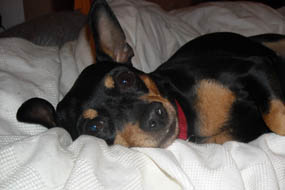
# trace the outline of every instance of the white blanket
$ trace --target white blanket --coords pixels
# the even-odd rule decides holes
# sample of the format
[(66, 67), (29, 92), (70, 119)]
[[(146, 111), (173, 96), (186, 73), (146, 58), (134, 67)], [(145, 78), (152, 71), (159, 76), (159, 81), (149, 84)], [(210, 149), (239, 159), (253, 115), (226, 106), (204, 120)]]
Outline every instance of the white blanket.
[[(274, 134), (267, 134), (248, 144), (233, 142), (229, 142), (222, 145), (209, 144), (205, 145), (199, 145), (179, 140), (166, 149), (138, 148), (127, 148), (117, 145), (108, 147), (105, 142), (97, 138), (89, 136), (82, 136), (73, 142), (67, 132), (60, 128), (46, 130), (43, 126), (21, 123), (17, 122), (15, 117), (18, 107), (26, 100), (35, 96), (47, 99), (55, 106), (70, 87), (82, 69), (91, 63), (89, 55), (81, 56), (86, 53), (83, 41), (69, 42), (61, 49), (36, 46), (24, 40), (14, 39), (0, 39), (0, 189), (38, 190), (43, 189), (136, 189), (192, 189), (227, 190), (231, 189), (281, 190), (285, 189), (285, 138)], [(118, 17), (127, 35), (127, 39), (135, 51), (134, 66), (147, 72), (151, 71), (175, 52), (178, 48), (189, 40), (201, 34), (217, 31), (232, 31), (247, 35), (251, 35), (269, 32), (285, 34), (285, 18), (276, 11), (260, 4), (244, 3), (211, 3), (169, 13), (163, 11), (153, 4), (134, 0), (113, 0), (110, 4)]]

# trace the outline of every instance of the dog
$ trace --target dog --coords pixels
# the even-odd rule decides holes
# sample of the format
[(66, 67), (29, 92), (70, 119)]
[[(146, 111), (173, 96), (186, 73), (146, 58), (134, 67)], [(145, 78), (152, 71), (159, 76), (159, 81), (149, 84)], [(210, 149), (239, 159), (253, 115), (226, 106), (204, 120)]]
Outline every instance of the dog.
[(96, 53), (96, 62), (83, 70), (70, 90), (55, 108), (46, 100), (39, 98), (32, 98), (23, 103), (17, 113), (17, 121), (40, 124), (48, 128), (60, 126), (67, 130), (74, 139), (83, 134), (95, 136), (104, 139), (108, 145), (118, 144), (128, 147), (158, 147), (163, 148), (169, 146), (175, 139), (179, 138), (198, 143), (222, 143), (233, 140), (244, 142), (248, 142), (265, 133), (272, 132), (281, 135), (285, 135), (285, 108), (284, 104), (285, 70), (284, 53), (282, 49), (285, 45), (284, 36), (276, 34), (269, 34), (251, 37), (245, 37), (238, 34), (224, 32), (208, 34), (198, 37), (184, 45), (168, 60), (151, 73), (145, 73), (132, 67), (131, 59), (134, 54), (132, 49), (126, 41), (125, 35), (117, 19), (108, 4), (103, 0), (94, 0), (90, 10), (88, 23), (94, 37)]

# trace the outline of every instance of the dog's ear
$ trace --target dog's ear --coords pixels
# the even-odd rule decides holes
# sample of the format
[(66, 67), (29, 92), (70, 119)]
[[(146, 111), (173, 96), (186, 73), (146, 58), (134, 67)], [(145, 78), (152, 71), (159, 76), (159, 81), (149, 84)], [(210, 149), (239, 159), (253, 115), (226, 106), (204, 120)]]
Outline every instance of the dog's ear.
[(56, 113), (54, 108), (51, 104), (51, 103), (43, 99), (39, 98), (32, 98), (23, 103), (20, 107), (17, 112), (17, 116), (16, 116), (18, 121), (29, 123), (40, 124), (48, 128), (56, 127)]
[(88, 23), (93, 35), (95, 44), (96, 54), (96, 62), (111, 60), (116, 62), (123, 63), (129, 63), (134, 54), (132, 49), (126, 41), (126, 37), (116, 17), (109, 6), (105, 0), (93, 0), (89, 14), (88, 19)]

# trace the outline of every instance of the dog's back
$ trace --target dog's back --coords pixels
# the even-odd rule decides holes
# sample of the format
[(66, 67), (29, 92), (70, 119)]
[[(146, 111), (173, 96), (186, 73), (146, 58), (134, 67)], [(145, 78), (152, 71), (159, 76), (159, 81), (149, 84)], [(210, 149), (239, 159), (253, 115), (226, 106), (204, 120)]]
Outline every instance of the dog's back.
[[(223, 141), (228, 138), (247, 142), (271, 130), (275, 130), (272, 122), (276, 116), (273, 116), (275, 98), (282, 102), (284, 101), (284, 88), (281, 87), (284, 81), (284, 70), (282, 70), (284, 63), (278, 52), (267, 44), (261, 45), (266, 42), (276, 46), (280, 40), (285, 38), (281, 35), (266, 35), (255, 37), (252, 39), (233, 33), (212, 33), (196, 38), (182, 47), (165, 63), (160, 66), (153, 74), (153, 78), (163, 78), (164, 80), (158, 79), (157, 83), (159, 87), (163, 86), (167, 78), (168, 89), (177, 99), (186, 113), (187, 120), (190, 125), (188, 135), (198, 142), (216, 142)], [(271, 120), (266, 115), (272, 113)], [(218, 91), (228, 95), (219, 95)], [(283, 102), (278, 109), (283, 109)], [(278, 120), (282, 122), (280, 117)]]

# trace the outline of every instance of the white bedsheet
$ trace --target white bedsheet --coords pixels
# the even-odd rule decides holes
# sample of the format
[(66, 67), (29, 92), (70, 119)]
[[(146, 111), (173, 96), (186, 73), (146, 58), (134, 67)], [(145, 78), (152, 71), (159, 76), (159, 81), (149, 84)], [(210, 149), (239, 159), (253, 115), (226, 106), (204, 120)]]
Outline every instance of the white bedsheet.
[[(55, 106), (70, 87), (82, 69), (90, 63), (90, 57), (78, 57), (78, 52), (87, 52), (82, 50), (82, 41), (68, 43), (61, 49), (36, 46), (24, 40), (14, 39), (0, 39), (0, 189), (36, 190), (41, 189), (148, 189), (196, 189), (225, 190), (234, 189), (281, 190), (285, 189), (285, 138), (274, 134), (267, 134), (248, 144), (233, 142), (229, 142), (222, 145), (209, 144), (205, 145), (198, 145), (179, 140), (166, 149), (136, 148), (129, 149), (118, 145), (109, 147), (102, 140), (88, 136), (82, 136), (73, 142), (67, 132), (60, 128), (56, 128), (48, 130), (39, 125), (25, 124), (17, 122), (15, 117), (18, 107), (26, 100), (35, 96), (47, 99)], [(134, 63), (136, 67), (148, 72), (154, 69), (171, 55), (182, 45), (191, 39), (201, 34), (217, 31), (232, 31), (248, 35), (270, 32), (285, 34), (284, 24), (285, 20), (281, 14), (261, 4), (241, 3), (211, 3), (196, 7), (167, 13), (150, 3), (132, 0), (114, 0), (109, 2), (126, 32), (128, 40), (135, 51)]]

